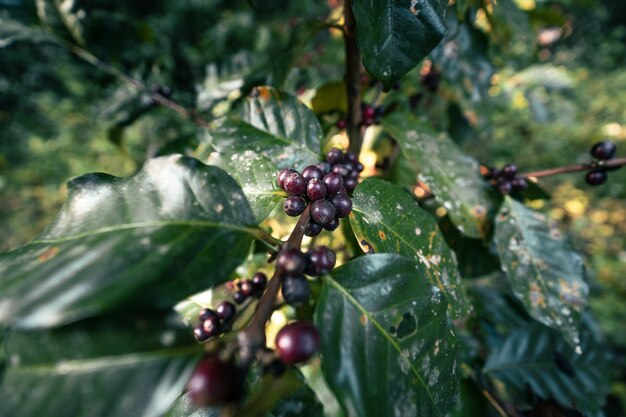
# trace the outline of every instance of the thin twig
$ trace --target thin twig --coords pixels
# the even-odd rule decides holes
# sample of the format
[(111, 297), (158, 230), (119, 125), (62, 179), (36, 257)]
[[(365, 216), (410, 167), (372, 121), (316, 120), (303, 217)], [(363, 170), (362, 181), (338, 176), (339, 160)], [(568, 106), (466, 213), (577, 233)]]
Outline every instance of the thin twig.
[(344, 0), (344, 26), (345, 62), (345, 81), (348, 101), (347, 128), (351, 151), (358, 155), (362, 146), (363, 134), (361, 122), (362, 117), (361, 112), (361, 92), (360, 83), (361, 55), (356, 40), (355, 31), (356, 23), (352, 8), (352, 0)]
[(596, 168), (609, 167), (617, 167), (626, 165), (626, 158), (618, 158), (610, 160), (584, 164), (580, 164), (543, 170), (520, 174), (521, 177), (530, 178), (535, 178), (551, 176), (566, 173), (585, 171)]

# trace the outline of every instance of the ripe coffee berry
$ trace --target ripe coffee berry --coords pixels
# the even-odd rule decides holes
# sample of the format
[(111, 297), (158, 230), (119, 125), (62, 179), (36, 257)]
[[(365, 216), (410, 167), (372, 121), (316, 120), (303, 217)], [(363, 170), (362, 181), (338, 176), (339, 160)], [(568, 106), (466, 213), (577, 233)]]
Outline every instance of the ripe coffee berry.
[(353, 206), (352, 201), (347, 195), (342, 194), (338, 194), (332, 197), (332, 203), (335, 207), (337, 217), (342, 218), (348, 216), (351, 211)]
[(616, 150), (616, 144), (610, 141), (603, 141), (595, 144), (591, 147), (590, 154), (595, 158), (602, 160), (609, 160), (613, 158), (615, 154)]
[(307, 261), (305, 273), (312, 276), (319, 276), (330, 273), (334, 268), (336, 261), (336, 255), (332, 250), (325, 246), (318, 246), (308, 250), (305, 254)]
[(312, 203), (310, 212), (313, 220), (317, 223), (323, 226), (329, 223), (335, 219), (336, 211), (334, 205), (330, 202), (326, 200), (317, 200)]
[(241, 291), (246, 298), (251, 296), (255, 296), (256, 294), (256, 289), (252, 282), (248, 280), (242, 282), (241, 287)]
[(603, 184), (607, 181), (608, 176), (606, 172), (601, 170), (594, 170), (596, 171), (591, 171), (586, 174), (585, 179), (586, 183), (592, 186), (595, 186)]
[(347, 127), (347, 123), (345, 119), (341, 119), (337, 121), (337, 124), (336, 124), (339, 129), (345, 129)]
[(503, 182), (499, 184), (498, 188), (501, 194), (510, 194), (513, 188), (511, 182), (506, 181), (508, 182)]
[(220, 320), (216, 315), (215, 317), (211, 317), (206, 320), (202, 323), (203, 329), (205, 332), (209, 337), (218, 335), (220, 333), (221, 325)]
[(311, 322), (302, 321), (288, 324), (279, 331), (276, 337), (275, 342), (278, 357), (286, 364), (295, 364), (305, 362), (311, 358), (319, 349), (320, 341), (319, 332)]
[(328, 194), (333, 195), (339, 192), (344, 183), (343, 177), (339, 174), (335, 172), (332, 172), (327, 174), (323, 177), (323, 181), (326, 186)]
[(209, 339), (210, 336), (205, 332), (202, 326), (202, 324), (201, 324), (197, 326), (196, 326), (193, 331), (194, 336), (198, 342), (203, 342)]
[(502, 168), (501, 173), (501, 175), (506, 178), (511, 179), (515, 178), (515, 175), (516, 177), (518, 171), (516, 165), (511, 164), (507, 164)]
[(284, 190), (290, 195), (301, 195), (305, 194), (307, 181), (305, 180), (303, 176), (296, 172), (288, 174), (285, 178), (284, 183)]
[(340, 149), (336, 148), (332, 148), (327, 154), (326, 156), (326, 160), (329, 164), (334, 165), (343, 161), (343, 153)]
[(319, 235), (323, 228), (324, 227), (320, 225), (311, 220), (310, 219), (305, 228), (305, 230), (304, 234), (307, 236), (311, 237)]
[(333, 231), (337, 229), (339, 227), (340, 223), (338, 218), (334, 218), (333, 220), (323, 226), (324, 229), (329, 231)]
[(320, 179), (314, 178), (309, 181), (307, 185), (307, 194), (308, 198), (312, 201), (320, 200), (326, 197), (327, 189), (324, 183)]
[(321, 162), (315, 165), (318, 169), (320, 169), (324, 175), (330, 172), (332, 168), (330, 164), (327, 162)]
[(234, 319), (236, 312), (236, 307), (231, 303), (227, 301), (224, 301), (217, 305), (216, 310), (217, 315), (226, 323), (230, 323)]
[(266, 275), (265, 274), (261, 272), (256, 272), (258, 273), (254, 274), (251, 280), (254, 285), (261, 291), (265, 289), (268, 280)]
[(312, 166), (307, 166), (302, 172), (302, 176), (304, 177), (306, 181), (309, 181), (315, 178), (316, 179), (320, 179), (323, 177), (324, 173), (316, 166), (310, 165)]
[(201, 322), (206, 320), (212, 317), (218, 317), (218, 316), (215, 311), (214, 311), (210, 309), (202, 309), (199, 314), (199, 319)]
[(352, 170), (350, 165), (344, 164), (337, 164), (333, 166), (332, 171), (344, 177), (348, 176), (351, 172)]
[(237, 304), (241, 304), (246, 300), (246, 296), (240, 291), (236, 291), (233, 295), (233, 299)]
[(306, 203), (301, 197), (295, 196), (290, 196), (285, 199), (285, 201), (283, 205), (285, 213), (289, 216), (293, 217), (298, 216), (302, 214), (306, 207)]
[(303, 254), (299, 249), (295, 248), (288, 248), (280, 251), (277, 257), (276, 263), (276, 267), (282, 271), (288, 274), (299, 274), (303, 272), (306, 266), (306, 259)]
[(527, 188), (528, 187), (528, 183), (526, 179), (521, 177), (517, 177), (512, 180), (511, 179), (511, 183), (513, 190), (517, 191), (521, 191)]
[(347, 191), (350, 192), (354, 191), (358, 183), (356, 179), (354, 178), (348, 178), (344, 180), (344, 185)]
[(289, 275), (284, 278), (281, 289), (284, 300), (288, 305), (297, 306), (308, 302), (311, 296), (311, 289), (308, 281), (304, 275), (299, 274), (295, 275)]
[(200, 407), (226, 403), (235, 401), (240, 397), (242, 386), (242, 379), (236, 366), (231, 362), (223, 361), (215, 356), (210, 356), (201, 360), (197, 366), (190, 379), (187, 386), (189, 393), (194, 404)]
[(364, 106), (362, 111), (363, 115), (363, 119), (374, 119), (376, 115), (376, 109), (372, 106), (367, 105), (365, 106)]
[(289, 174), (296, 173), (295, 169), (289, 168), (285, 168), (280, 171), (277, 177), (277, 182), (280, 188), (284, 189), (284, 183), (285, 179)]

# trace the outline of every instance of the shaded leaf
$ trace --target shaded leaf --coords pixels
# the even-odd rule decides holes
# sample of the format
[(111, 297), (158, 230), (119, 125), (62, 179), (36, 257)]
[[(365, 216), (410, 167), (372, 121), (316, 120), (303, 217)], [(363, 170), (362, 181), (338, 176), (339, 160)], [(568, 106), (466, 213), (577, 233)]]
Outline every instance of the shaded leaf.
[(353, 209), (350, 219), (354, 233), (361, 244), (372, 249), (376, 252), (397, 253), (414, 260), (430, 283), (440, 288), (446, 296), (452, 316), (456, 318), (466, 315), (471, 310), (463, 290), (455, 255), (446, 244), (434, 218), (419, 207), (413, 198), (402, 189), (388, 182), (378, 179), (367, 179), (356, 187), (353, 199)]
[(563, 408), (580, 410), (585, 416), (603, 416), (601, 409), (610, 390), (608, 374), (608, 363), (606, 353), (593, 339), (587, 330), (582, 342), (583, 352), (580, 356), (554, 331), (536, 323), (530, 326), (518, 328), (508, 335), (502, 344), (491, 352), (482, 371), (489, 376), (500, 380), (518, 396), (525, 396), (528, 385), (536, 395), (544, 399), (555, 399)]
[(19, 22), (5, 18), (0, 18), (0, 49), (8, 47), (17, 42), (49, 42), (53, 40), (50, 35), (41, 29), (27, 26)]
[(237, 154), (228, 154), (212, 153), (209, 157), (208, 164), (220, 167), (230, 174), (239, 184), (251, 207), (256, 219), (259, 223), (267, 217), (276, 206), (280, 202), (284, 199), (286, 195), (284, 191), (279, 188), (276, 181), (278, 170), (274, 163), (267, 158), (252, 151), (247, 151)]
[(358, 45), (363, 57), (363, 63), (369, 73), (377, 79), (382, 81), (387, 88), (413, 68), (442, 40), (446, 30), (444, 17), (447, 1), (443, 0), (383, 0), (375, 1), (355, 0), (352, 5), (356, 23), (356, 36)]
[(419, 178), (429, 186), (439, 204), (445, 208), (452, 221), (462, 233), (471, 238), (484, 238), (489, 230), (490, 215), (494, 207), (490, 191), (490, 186), (481, 176), (478, 162), (461, 152), (457, 145), (445, 134), (438, 134), (415, 117), (405, 114), (393, 114), (383, 120), (384, 129), (392, 135), (400, 144), (408, 159), (414, 163), (419, 172)]
[(193, 339), (189, 330), (181, 325), (175, 317), (166, 318), (153, 314), (145, 317), (125, 317), (92, 319), (49, 331), (14, 331), (8, 338), (5, 348), (10, 360), (0, 390), (0, 414), (4, 416), (93, 417), (161, 416), (165, 413), (183, 389), (203, 349)]
[(301, 169), (310, 164), (319, 162), (323, 132), (321, 127), (314, 113), (292, 95), (276, 90), (270, 87), (257, 87), (245, 101), (242, 107), (235, 115), (222, 120), (215, 129), (209, 132), (209, 145), (219, 152), (230, 153), (240, 153), (248, 150), (259, 153), (273, 161), (279, 168), (290, 167)]
[(315, 90), (315, 95), (311, 101), (312, 110), (317, 114), (322, 114), (334, 111), (338, 111), (346, 114), (348, 110), (348, 101), (345, 81), (335, 81), (324, 84)]
[(584, 265), (579, 255), (571, 249), (562, 233), (558, 230), (557, 226), (544, 215), (528, 208), (507, 196), (496, 219), (495, 242), (504, 269), (509, 279), (516, 297), (520, 299), (532, 317), (548, 326), (560, 331), (568, 342), (575, 347), (579, 344), (578, 327), (583, 309), (587, 302), (588, 286), (585, 280)]
[(445, 297), (437, 287), (429, 284), (424, 274), (413, 261), (396, 254), (374, 254), (357, 258), (335, 270), (331, 276), (326, 276), (315, 314), (315, 321), (321, 332), (322, 345), (321, 349), (323, 372), (329, 385), (350, 416), (366, 417), (373, 416), (443, 416), (454, 405), (458, 385), (456, 375), (456, 342), (447, 320)]
[(21, 327), (54, 326), (108, 311), (129, 308), (170, 308), (183, 297), (224, 281), (246, 256), (256, 229), (244, 226), (254, 224), (254, 217), (240, 188), (222, 169), (205, 165), (192, 158), (176, 155), (152, 159), (134, 176), (123, 179), (104, 174), (90, 174), (71, 180), (68, 184), (68, 198), (58, 217), (49, 228), (29, 244), (0, 256), (0, 323), (13, 323)]

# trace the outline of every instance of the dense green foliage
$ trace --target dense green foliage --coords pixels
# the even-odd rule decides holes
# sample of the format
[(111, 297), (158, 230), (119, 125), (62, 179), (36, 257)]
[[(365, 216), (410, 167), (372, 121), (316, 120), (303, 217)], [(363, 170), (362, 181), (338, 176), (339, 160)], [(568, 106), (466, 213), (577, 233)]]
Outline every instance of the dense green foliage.
[(414, 1), (353, 1), (356, 41), (363, 60), (359, 89), (364, 103), (384, 110), (366, 129), (359, 157), (366, 170), (353, 195), (353, 211), (336, 232), (304, 240), (303, 248), (323, 243), (336, 251), (339, 267), (311, 283), (312, 300), (296, 308), (280, 303), (267, 327), (268, 347), (284, 321), (313, 320), (321, 335), (320, 356), (279, 376), (263, 373), (262, 359), (248, 371), (243, 395), (237, 406), (197, 408), (183, 389), (203, 351), (232, 356), (253, 319), (255, 300), (246, 301), (234, 324), (205, 345), (192, 340), (192, 327), (200, 310), (233, 297), (232, 283), (261, 270), (271, 276), (275, 263), (267, 263), (267, 252), (275, 253), (296, 223), (280, 211), (285, 194), (275, 182), (278, 169), (319, 163), (330, 148), (353, 146), (342, 126), (352, 99), (346, 89), (342, 1), (120, 1), (0, 0), (0, 218), (0, 360), (0, 416), (169, 416), (373, 416), (622, 415), (626, 401), (626, 306), (626, 168), (609, 173), (609, 183), (592, 189), (585, 184), (583, 172), (543, 178), (525, 191), (502, 197), (481, 174), (481, 167), (516, 163), (522, 173), (590, 161), (589, 146), (605, 137), (617, 143), (620, 158), (626, 147), (626, 25), (620, 0)]

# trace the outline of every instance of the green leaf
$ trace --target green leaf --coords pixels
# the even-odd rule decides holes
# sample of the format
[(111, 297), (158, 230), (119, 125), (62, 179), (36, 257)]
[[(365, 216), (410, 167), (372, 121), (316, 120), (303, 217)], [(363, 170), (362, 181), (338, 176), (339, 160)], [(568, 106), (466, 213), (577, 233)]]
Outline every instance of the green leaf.
[(405, 114), (393, 114), (383, 120), (383, 126), (400, 144), (408, 159), (416, 163), (415, 168), (419, 170), (419, 178), (428, 185), (434, 194), (436, 201), (445, 208), (452, 221), (462, 233), (471, 238), (484, 238), (488, 233), (491, 213), (494, 208), (489, 185), (481, 176), (478, 162), (464, 154), (452, 140), (445, 133), (438, 134), (415, 117)]
[(175, 155), (151, 160), (134, 176), (122, 179), (104, 174), (90, 174), (71, 180), (68, 184), (68, 198), (58, 217), (47, 230), (26, 246), (0, 256), (0, 323), (28, 327), (54, 326), (113, 310), (170, 308), (181, 298), (225, 281), (229, 275), (246, 256), (257, 229), (244, 226), (254, 224), (254, 216), (239, 186), (220, 168), (207, 166), (192, 158)]
[(396, 254), (374, 254), (357, 258), (335, 270), (331, 276), (326, 276), (315, 314), (315, 321), (321, 332), (321, 347), (323, 372), (329, 385), (350, 416), (366, 417), (373, 416), (443, 416), (454, 405), (458, 386), (456, 375), (456, 342), (447, 320), (445, 297), (437, 287), (429, 284), (422, 270), (411, 260)]
[(220, 152), (227, 153), (240, 153), (248, 150), (254, 152), (259, 153), (273, 161), (279, 168), (292, 167), (301, 169), (310, 164), (320, 161), (321, 144), (323, 133), (321, 126), (314, 113), (292, 95), (274, 89), (270, 87), (257, 87), (253, 92), (244, 102), (242, 107), (236, 114), (221, 121), (215, 129), (209, 132), (209, 146)]
[(280, 201), (284, 199), (286, 195), (278, 186), (276, 182), (276, 178), (278, 170), (275, 164), (267, 158), (252, 151), (247, 151), (237, 154), (227, 154), (213, 153), (209, 156), (208, 163), (219, 167), (223, 169), (227, 172), (237, 181), (251, 206), (253, 212), (257, 222), (259, 223), (267, 217)]
[(39, 28), (31, 27), (10, 19), (4, 18), (0, 18), (0, 49), (8, 47), (17, 42), (32, 42), (36, 43), (41, 42), (52, 42), (53, 40), (49, 34)]
[(138, 416), (155, 417), (163, 415), (182, 391), (203, 349), (193, 339), (189, 330), (181, 325), (176, 317), (165, 317), (152, 314), (144, 317), (124, 317), (91, 319), (53, 330), (15, 331), (9, 335), (5, 348), (9, 362), (0, 389), (0, 415), (26, 417), (44, 416), (49, 417), (93, 417), (97, 416), (118, 417)]
[(579, 255), (570, 248), (564, 236), (555, 225), (542, 214), (530, 209), (507, 196), (496, 219), (495, 242), (504, 269), (509, 279), (516, 297), (520, 299), (531, 316), (542, 323), (559, 331), (572, 346), (577, 347), (579, 343), (578, 326), (582, 312), (587, 302), (588, 286), (585, 280), (584, 265)]
[(382, 0), (376, 1), (356, 0), (352, 2), (356, 25), (356, 36), (358, 45), (363, 57), (363, 63), (369, 73), (377, 79), (382, 81), (387, 89), (413, 68), (442, 40), (446, 32), (444, 14), (448, 2), (444, 0)]
[(356, 188), (353, 199), (353, 209), (350, 219), (354, 233), (361, 245), (371, 248), (376, 252), (397, 253), (414, 260), (420, 267), (430, 283), (439, 287), (446, 296), (452, 316), (456, 318), (466, 315), (471, 309), (463, 290), (455, 256), (446, 244), (434, 218), (422, 209), (409, 194), (402, 189), (386, 181), (372, 178), (364, 181)]
[(513, 390), (518, 396), (525, 396), (529, 386), (536, 395), (544, 399), (554, 399), (562, 406), (568, 409), (577, 409), (587, 416), (603, 416), (601, 409), (610, 390), (607, 354), (593, 340), (591, 334), (584, 334), (582, 345), (584, 351), (580, 356), (554, 331), (536, 323), (531, 326), (519, 328), (508, 335), (502, 344), (491, 352), (483, 369), (484, 373), (503, 382), (507, 389)]
[(329, 82), (319, 87), (315, 91), (315, 95), (311, 101), (311, 107), (316, 114), (322, 114), (334, 111), (338, 111), (346, 114), (348, 110), (348, 101), (345, 81), (332, 81), (334, 82)]

